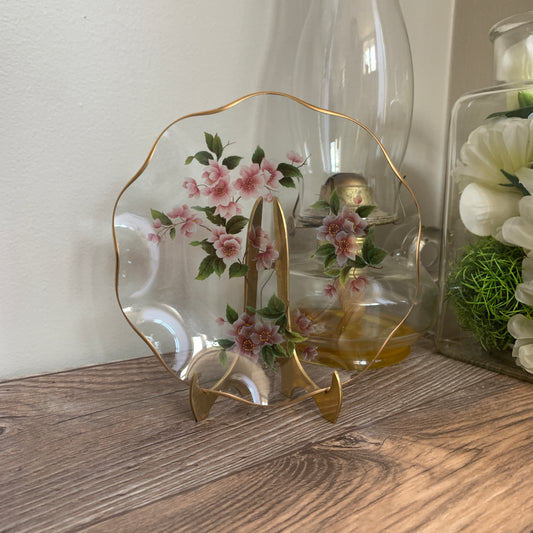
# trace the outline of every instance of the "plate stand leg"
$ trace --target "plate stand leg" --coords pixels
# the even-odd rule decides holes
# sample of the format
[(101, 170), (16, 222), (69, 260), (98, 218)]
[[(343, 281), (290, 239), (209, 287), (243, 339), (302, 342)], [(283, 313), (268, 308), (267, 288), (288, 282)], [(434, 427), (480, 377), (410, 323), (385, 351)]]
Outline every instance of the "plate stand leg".
[(189, 398), (191, 410), (196, 421), (201, 421), (207, 418), (209, 415), (210, 410), (217, 398), (218, 394), (209, 390), (204, 389), (200, 387), (199, 382), (198, 375), (194, 374), (192, 378), (189, 390)]

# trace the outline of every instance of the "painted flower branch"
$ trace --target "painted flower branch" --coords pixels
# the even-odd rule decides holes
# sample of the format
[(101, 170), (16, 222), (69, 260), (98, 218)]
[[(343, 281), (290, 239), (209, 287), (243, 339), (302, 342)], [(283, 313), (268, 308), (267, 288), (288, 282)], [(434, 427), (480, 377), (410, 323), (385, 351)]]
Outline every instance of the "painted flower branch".
[[(190, 199), (205, 199), (206, 205), (180, 205), (167, 212), (151, 209), (155, 232), (148, 235), (149, 240), (158, 243), (164, 238), (175, 239), (178, 233), (189, 239), (201, 227), (209, 233), (207, 237), (189, 242), (191, 246), (200, 248), (206, 253), (198, 268), (196, 280), (203, 280), (214, 274), (220, 277), (227, 269), (230, 278), (245, 276), (249, 268), (243, 261), (244, 250), (242, 233), (249, 221), (242, 213), (242, 202), (263, 197), (268, 203), (284, 188), (296, 188), (296, 180), (302, 179), (301, 167), (305, 164), (305, 159), (293, 151), (287, 152), (287, 162), (276, 163), (266, 157), (264, 150), (258, 145), (251, 157), (251, 165), (242, 164), (244, 157), (237, 155), (226, 155), (227, 148), (233, 143), (223, 144), (219, 135), (204, 132), (206, 150), (201, 150), (186, 158), (185, 164), (190, 165), (194, 160), (204, 167), (199, 180), (189, 177), (182, 181)], [(257, 249), (257, 269), (269, 268), (279, 255), (265, 232), (256, 235), (254, 245)]]
[[(343, 287), (353, 269), (361, 269), (367, 267), (377, 267), (387, 255), (386, 251), (374, 245), (372, 237), (373, 230), (364, 219), (369, 216), (375, 207), (370, 205), (360, 206), (353, 210), (344, 205), (341, 210), (339, 197), (335, 189), (327, 202), (323, 200), (313, 203), (313, 208), (329, 210), (329, 215), (322, 220), (322, 224), (317, 231), (317, 239), (322, 242), (313, 255), (323, 260), (325, 274), (338, 281)], [(334, 286), (329, 286), (330, 292), (334, 290)]]
[(276, 358), (288, 358), (292, 356), (296, 344), (303, 342), (307, 339), (299, 333), (288, 328), (289, 323), (285, 304), (278, 296), (272, 295), (266, 307), (258, 309), (247, 307), (246, 311), (239, 315), (235, 309), (227, 304), (225, 321), (231, 326), (227, 338), (218, 339), (216, 343), (220, 346), (219, 358), (223, 366), (227, 364), (227, 350), (234, 349), (241, 355), (255, 362), (261, 357), (264, 364), (273, 370)]

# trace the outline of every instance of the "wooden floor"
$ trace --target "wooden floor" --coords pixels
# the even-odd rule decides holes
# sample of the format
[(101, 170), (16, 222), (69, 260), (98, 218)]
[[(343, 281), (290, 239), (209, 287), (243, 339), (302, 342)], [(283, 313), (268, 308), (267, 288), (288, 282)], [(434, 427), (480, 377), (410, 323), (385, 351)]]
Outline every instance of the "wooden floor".
[(170, 377), (152, 357), (0, 383), (0, 532), (54, 532), (69, 531), (114, 532), (293, 532), (533, 532), (533, 385), (433, 354), (431, 341), (422, 340), (408, 359), (396, 366), (368, 373), (344, 391), (344, 404), (337, 425), (322, 420), (312, 400), (278, 409), (254, 408), (225, 399), (217, 401), (208, 420), (196, 424), (189, 411), (187, 388)]

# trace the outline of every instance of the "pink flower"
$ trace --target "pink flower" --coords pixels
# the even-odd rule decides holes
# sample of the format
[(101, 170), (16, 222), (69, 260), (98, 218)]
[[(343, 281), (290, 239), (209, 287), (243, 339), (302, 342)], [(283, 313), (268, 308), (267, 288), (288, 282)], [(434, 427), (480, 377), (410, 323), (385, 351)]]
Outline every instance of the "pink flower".
[(341, 231), (336, 234), (334, 243), (335, 247), (335, 251), (337, 258), (337, 262), (341, 267), (345, 264), (348, 258), (354, 260), (357, 249), (357, 239), (355, 235), (344, 231)]
[(250, 337), (253, 342), (260, 347), (267, 345), (271, 345), (283, 343), (284, 339), (279, 333), (279, 327), (270, 321), (265, 321), (263, 322), (257, 322), (253, 328), (253, 332)]
[(215, 227), (212, 231), (210, 236), (206, 239), (210, 242), (214, 243), (218, 241), (224, 235), (226, 235), (226, 229), (223, 227)]
[(307, 361), (313, 361), (317, 356), (318, 358), (318, 352), (316, 346), (309, 346), (304, 349), (300, 355), (300, 359)]
[(369, 284), (369, 282), (367, 278), (363, 276), (358, 276), (358, 277), (350, 281), (349, 286), (350, 291), (352, 294), (357, 293), (364, 291)]
[(226, 321), (225, 320), (223, 317), (219, 317), (216, 319), (216, 323), (221, 326), (225, 324)]
[(186, 178), (184, 181), (183, 186), (188, 192), (188, 197), (191, 198), (196, 198), (200, 197), (200, 190), (198, 186), (196, 181), (192, 178)]
[(237, 179), (234, 184), (235, 189), (240, 191), (241, 196), (244, 198), (251, 198), (259, 195), (259, 190), (264, 186), (264, 181), (258, 164), (255, 163), (250, 166), (242, 166), (240, 170), (241, 178)]
[(161, 241), (161, 237), (158, 235), (153, 233), (149, 233), (148, 236), (148, 241), (151, 242), (159, 243)]
[(187, 218), (186, 218), (180, 229), (181, 234), (188, 238), (191, 237), (198, 227), (202, 222), (199, 216), (195, 215), (196, 214), (192, 214)]
[(233, 216), (241, 213), (243, 211), (236, 201), (231, 201), (226, 205), (217, 205), (215, 212), (216, 215), (219, 215), (227, 219), (229, 219)]
[(170, 211), (166, 214), (171, 218), (186, 218), (190, 216), (191, 214), (189, 207), (190, 206), (183, 204), (185, 205), (180, 206), (176, 206)]
[(209, 205), (228, 205), (231, 200), (231, 187), (229, 179), (225, 178), (220, 178), (213, 186), (208, 188), (205, 193), (208, 197)]
[(304, 162), (304, 158), (300, 155), (294, 151), (291, 151), (286, 154), (287, 159), (297, 165), (298, 165)]
[(337, 295), (337, 291), (335, 286), (332, 284), (328, 284), (324, 287), (323, 291), (326, 296), (332, 299), (333, 298)]
[(238, 261), (241, 248), (241, 240), (238, 236), (224, 234), (226, 235), (220, 235), (219, 239), (213, 244), (216, 250), (216, 255), (224, 260), (225, 264), (230, 264), (234, 263)]
[(352, 211), (345, 206), (344, 206), (341, 213), (341, 217), (346, 221), (349, 221), (352, 226), (351, 229), (356, 236), (360, 236), (364, 235), (368, 226), (367, 222), (362, 219), (355, 211)]
[(273, 193), (269, 191), (266, 195), (263, 196), (264, 200), (268, 203), (272, 203), (274, 198)]
[(249, 235), (249, 240), (252, 245), (256, 248), (261, 248), (267, 245), (270, 241), (267, 233), (259, 226), (252, 226)]
[(229, 169), (224, 165), (220, 164), (214, 160), (209, 160), (209, 164), (206, 168), (202, 175), (202, 179), (203, 179), (210, 184), (215, 184), (220, 178), (224, 178), (229, 176)]
[(322, 222), (322, 226), (318, 227), (317, 239), (322, 241), (335, 242), (336, 234), (345, 229), (344, 225), (346, 221), (343, 216), (339, 216), (329, 215), (324, 218)]
[(255, 260), (256, 260), (256, 266), (257, 270), (267, 270), (272, 268), (272, 264), (279, 258), (279, 252), (275, 248), (273, 243), (269, 242), (266, 246), (264, 250), (257, 253)]
[(230, 335), (235, 338), (243, 333), (243, 329), (251, 328), (255, 325), (255, 321), (254, 317), (245, 312), (239, 316), (239, 318), (232, 324), (232, 328), (230, 332)]
[(158, 218), (153, 221), (153, 226), (156, 230), (157, 229), (161, 228), (162, 224), (159, 218)]
[(278, 171), (276, 165), (264, 158), (261, 162), (261, 169), (263, 172), (264, 179), (267, 186), (274, 189), (278, 187), (279, 181), (284, 175), (279, 171)]
[(237, 336), (235, 340), (239, 354), (243, 356), (247, 357), (253, 361), (257, 361), (260, 352), (261, 346), (255, 343), (251, 337), (249, 336), (252, 332), (252, 328), (247, 329), (243, 330), (242, 333)]
[(355, 205), (360, 205), (362, 202), (362, 198), (360, 194), (357, 195), (357, 196), (353, 198), (353, 201)]
[(296, 313), (295, 324), (298, 329), (302, 334), (306, 335), (312, 332), (314, 328), (312, 323), (308, 316), (297, 308)]

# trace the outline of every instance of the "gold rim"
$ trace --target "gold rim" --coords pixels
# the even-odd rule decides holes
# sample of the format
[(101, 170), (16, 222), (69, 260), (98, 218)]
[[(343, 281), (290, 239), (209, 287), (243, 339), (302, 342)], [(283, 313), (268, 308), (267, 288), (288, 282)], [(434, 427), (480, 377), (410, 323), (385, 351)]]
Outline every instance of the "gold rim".
[[(342, 118), (354, 123), (368, 133), (380, 148), (388, 164), (401, 184), (406, 188), (414, 203), (416, 210), (418, 222), (418, 228), (415, 257), (417, 283), (413, 301), (406, 314), (386, 338), (377, 352), (368, 365), (354, 376), (343, 383), (342, 386), (349, 385), (370, 369), (386, 347), (388, 343), (405, 322), (411, 313), (417, 300), (420, 282), (420, 267), (419, 263), (422, 228), (420, 207), (413, 190), (399, 172), (382, 143), (370, 129), (358, 120), (343, 114), (318, 107), (290, 94), (274, 91), (260, 91), (249, 94), (220, 107), (204, 111), (188, 114), (170, 123), (159, 135), (153, 145), (145, 161), (135, 175), (128, 181), (119, 194), (115, 202), (112, 215), (112, 231), (115, 254), (115, 295), (121, 311), (127, 322), (137, 334), (147, 345), (166, 370), (175, 378), (182, 383), (186, 383), (169, 367), (161, 355), (146, 336), (131, 322), (125, 313), (119, 297), (118, 290), (120, 263), (120, 254), (114, 224), (115, 216), (118, 204), (125, 190), (139, 178), (150, 162), (160, 140), (167, 130), (179, 122), (188, 118), (211, 115), (221, 113), (251, 98), (264, 95), (272, 95), (290, 99), (307, 108), (326, 115)], [(241, 397), (222, 391), (215, 391), (211, 389), (201, 389), (250, 405), (268, 407), (282, 406), (302, 401), (328, 390), (328, 388), (322, 388), (302, 395), (295, 398), (266, 405), (256, 403)]]

